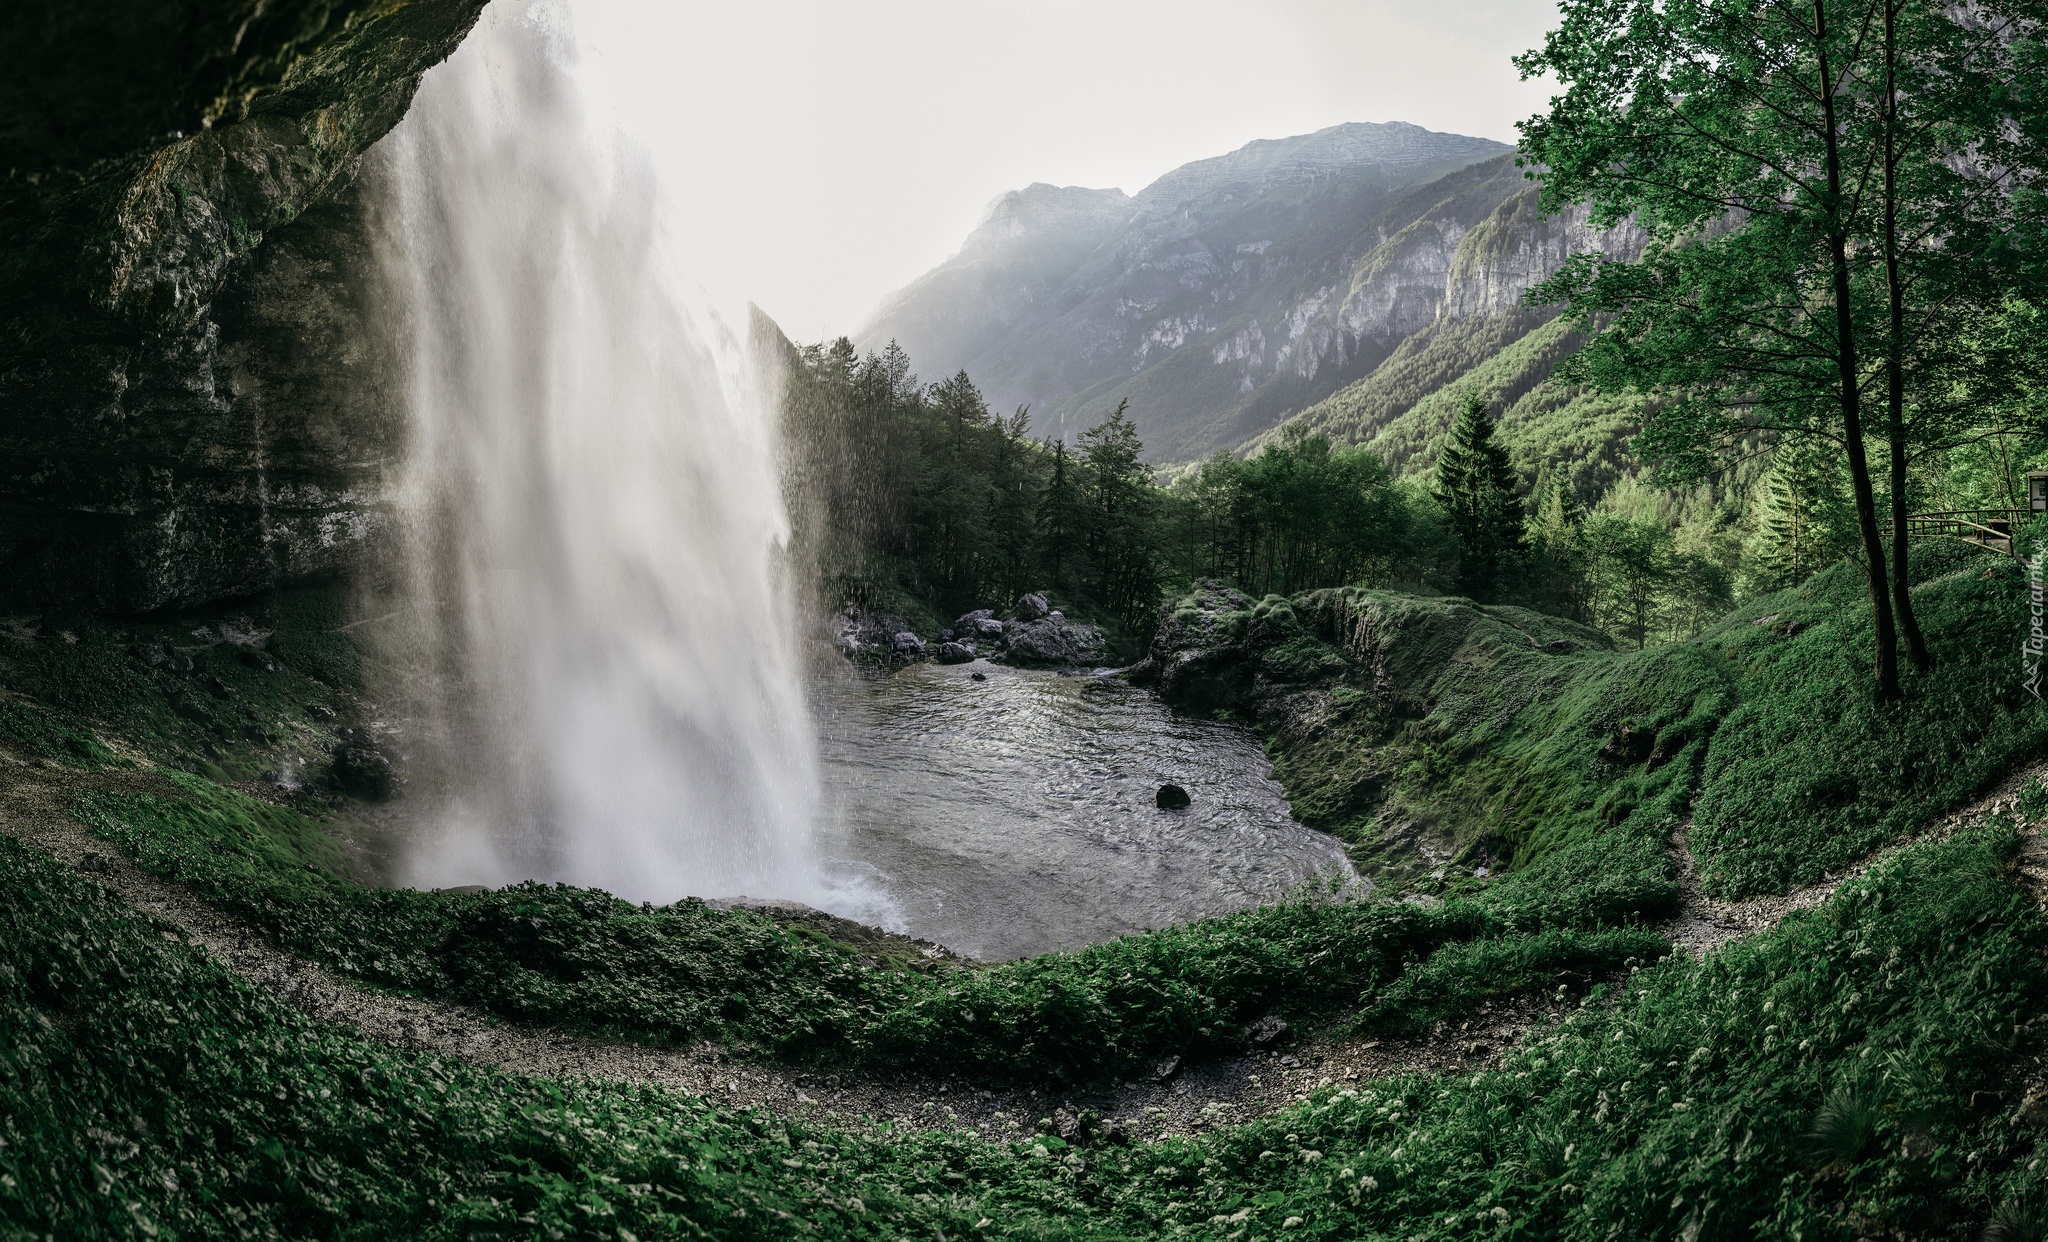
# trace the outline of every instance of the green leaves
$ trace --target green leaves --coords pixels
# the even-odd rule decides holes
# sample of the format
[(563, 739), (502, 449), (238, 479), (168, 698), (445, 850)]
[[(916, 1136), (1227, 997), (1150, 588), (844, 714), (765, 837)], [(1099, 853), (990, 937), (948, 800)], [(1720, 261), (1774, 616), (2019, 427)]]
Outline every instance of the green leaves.
[(1460, 548), (1460, 581), (1466, 592), (1485, 599), (1495, 593), (1510, 562), (1523, 548), (1525, 516), (1517, 491), (1517, 477), (1503, 448), (1493, 440), (1494, 428), (1484, 397), (1468, 391), (1460, 404), (1458, 418), (1438, 460), (1433, 490)]

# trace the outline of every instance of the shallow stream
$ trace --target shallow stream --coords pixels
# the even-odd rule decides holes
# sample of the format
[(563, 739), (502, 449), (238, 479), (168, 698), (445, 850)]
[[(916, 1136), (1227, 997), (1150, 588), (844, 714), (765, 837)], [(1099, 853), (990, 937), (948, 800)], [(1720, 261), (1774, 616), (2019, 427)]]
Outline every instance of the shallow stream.
[[(825, 678), (812, 703), (820, 731), (827, 825), (818, 840), (833, 870), (885, 908), (867, 912), (899, 929), (985, 961), (1075, 947), (1268, 901), (1323, 873), (1358, 881), (1338, 843), (1295, 822), (1256, 737), (1242, 726), (1174, 714), (1152, 694), (1115, 678), (1014, 669), (978, 661), (963, 666), (913, 665), (888, 674), (846, 673)], [(1159, 810), (1154, 795), (1170, 781), (1193, 795), (1185, 811)]]

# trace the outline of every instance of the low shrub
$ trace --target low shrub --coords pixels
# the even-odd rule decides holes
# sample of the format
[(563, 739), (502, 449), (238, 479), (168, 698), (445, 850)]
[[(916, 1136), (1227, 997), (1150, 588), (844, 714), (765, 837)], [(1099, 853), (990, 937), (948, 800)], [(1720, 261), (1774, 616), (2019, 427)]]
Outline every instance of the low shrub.
[[(1388, 901), (1346, 901), (1312, 888), (1285, 902), (1025, 961), (933, 974), (873, 964), (835, 942), (783, 928), (762, 914), (716, 910), (694, 900), (659, 908), (634, 905), (598, 891), (529, 883), (478, 894), (369, 889), (344, 878), (320, 828), (288, 809), (263, 804), (195, 777), (173, 776), (175, 796), (99, 792), (82, 795), (78, 813), (95, 832), (154, 873), (176, 880), (287, 949), (371, 983), (456, 999), (506, 1017), (658, 1042), (716, 1039), (785, 1057), (941, 1067), (1000, 1077), (1050, 1074), (1076, 1080), (1129, 1074), (1162, 1057), (1236, 1050), (1246, 1023), (1276, 1008), (1298, 1017), (1326, 1018), (1357, 1006), (1445, 945), (1560, 926), (1583, 930), (1638, 919), (1669, 901), (1669, 884), (1590, 873), (1535, 900), (1506, 889), (1429, 908)], [(1612, 968), (1653, 939), (1637, 931), (1621, 938), (1583, 937), (1568, 969)], [(1500, 993), (1499, 981), (1465, 980), (1434, 1003), (1454, 1009)], [(1547, 982), (1533, 966), (1516, 977), (1532, 987)]]

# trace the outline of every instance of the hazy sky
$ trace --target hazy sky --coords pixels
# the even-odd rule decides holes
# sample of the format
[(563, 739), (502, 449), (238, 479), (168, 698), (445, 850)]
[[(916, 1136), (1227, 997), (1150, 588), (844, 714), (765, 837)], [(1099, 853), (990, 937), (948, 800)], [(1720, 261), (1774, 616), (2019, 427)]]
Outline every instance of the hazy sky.
[(1408, 121), (1433, 129), (1513, 141), (1515, 123), (1544, 104), (1545, 86), (1521, 82), (1507, 58), (1537, 43), (1555, 12), (1548, 0), (708, 0), (573, 0), (582, 40), (672, 186), (695, 273), (720, 300), (752, 299), (801, 341), (852, 331), (881, 298), (951, 254), (994, 197), (1035, 181), (1137, 190), (1167, 169), (1260, 139), (1303, 133), (1345, 121)]

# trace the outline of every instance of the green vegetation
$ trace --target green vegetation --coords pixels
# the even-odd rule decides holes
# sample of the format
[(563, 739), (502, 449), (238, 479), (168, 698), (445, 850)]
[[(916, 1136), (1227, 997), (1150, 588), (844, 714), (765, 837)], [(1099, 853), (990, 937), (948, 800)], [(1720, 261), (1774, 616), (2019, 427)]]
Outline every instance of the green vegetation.
[[(1267, 1119), (1134, 1147), (793, 1124), (656, 1089), (520, 1079), (383, 1048), (288, 1010), (32, 848), (0, 837), (0, 1237), (741, 1237), (1688, 1238), (2041, 1237), (2048, 1203), (2038, 1132), (2048, 1128), (2048, 931), (2031, 828), (2001, 816), (1918, 842), (1913, 834), (2048, 750), (2048, 718), (2017, 667), (2029, 589), (2013, 557), (1905, 537), (1911, 507), (2012, 504), (2024, 468), (2048, 460), (2038, 194), (2009, 192), (2043, 166), (2040, 43), (1999, 28), (2031, 9), (1764, 0), (1739, 8), (1567, 0), (1558, 33), (1521, 63), (1562, 83), (1551, 113), (1524, 126), (1542, 185), (1472, 227), (1454, 262), (1461, 274), (1527, 236), (1527, 215), (1591, 200), (1595, 226), (1635, 219), (1651, 239), (1640, 263), (1580, 256), (1517, 313), (1441, 323), (1249, 454), (1154, 478), (1126, 401), (1069, 443), (1033, 440), (1027, 411), (996, 415), (966, 374), (923, 385), (900, 350), (858, 358), (847, 341), (792, 352), (787, 411), (797, 552), (830, 603), (894, 609), (920, 625), (1038, 588), (1153, 654), (1139, 673), (1187, 708), (1256, 721), (1300, 819), (1338, 834), (1381, 883), (1373, 894), (1312, 887), (1278, 904), (996, 967), (923, 961), (876, 935), (689, 901), (658, 908), (557, 884), (455, 893), (365, 885), (315, 791), (250, 777), (289, 758), (338, 788), (365, 735), (341, 728), (365, 675), (339, 586), (280, 594), (225, 617), (10, 620), (0, 635), (0, 761), (71, 769), (76, 814), (101, 839), (292, 953), (369, 986), (457, 1001), (500, 1020), (815, 1066), (1084, 1087), (1147, 1075), (1161, 1059), (1227, 1057), (1271, 1014), (1312, 1030), (1425, 1039), (1500, 999), (1542, 997), (1551, 1013), (1493, 1068), (1323, 1087)], [(1824, 903), (1697, 959), (1674, 953), (1660, 923), (1681, 911), (1680, 862), (1695, 862), (1708, 895), (1743, 899), (1815, 883), (1898, 846)], [(1330, 391), (1335, 372), (1266, 387), (1230, 417)], [(1432, 239), (1418, 216), (1374, 250), (1369, 269)], [(2038, 779), (2016, 801), (2026, 821), (2048, 815)], [(1507, 174), (1503, 163), (1464, 178), (1473, 195)], [(1147, 381), (1178, 384), (1188, 353)]]
[(965, 372), (936, 384), (922, 385), (899, 348), (861, 358), (846, 339), (791, 352), (784, 419), (792, 452), (786, 489), (795, 516), (799, 560), (815, 575), (828, 607), (846, 603), (890, 609), (935, 631), (943, 618), (983, 605), (1005, 606), (1024, 591), (1044, 590), (1143, 638), (1159, 593), (1151, 485), (1137, 457), (1141, 448), (1121, 406), (1080, 438), (1078, 449), (1030, 440), (1028, 411), (995, 416)]
[(1393, 478), (1380, 459), (1367, 450), (1334, 448), (1325, 437), (1284, 434), (1244, 460), (1222, 453), (1180, 476), (1161, 498), (1167, 531), (1166, 564), (1174, 568), (1173, 582), (1222, 579), (1255, 593), (1284, 593), (1335, 583), (1447, 583), (1444, 566), (1456, 557), (1456, 547), (1426, 495)]
[(0, 628), (0, 743), (20, 753), (90, 769), (120, 762), (106, 743), (114, 740), (151, 759), (224, 780), (249, 780), (284, 757), (309, 754), (321, 765), (333, 740), (333, 725), (361, 685), (360, 653), (344, 626), (348, 591), (331, 585), (303, 588), (258, 600), (227, 616), (133, 619), (45, 618), (41, 625)]
[(1123, 403), (1069, 445), (1030, 440), (1028, 411), (994, 416), (966, 374), (922, 386), (900, 349), (860, 357), (846, 340), (793, 352), (785, 418), (793, 450), (788, 489), (796, 516), (800, 559), (814, 571), (826, 603), (885, 608), (930, 628), (975, 606), (1003, 607), (1024, 591), (1045, 590), (1075, 614), (1101, 618), (1135, 657), (1152, 632), (1161, 600), (1199, 577), (1217, 575), (1287, 590), (1346, 582), (1420, 582), (1433, 579), (1447, 543), (1427, 498), (1393, 481), (1379, 460), (1361, 451), (1334, 451), (1323, 437), (1290, 437), (1244, 462), (1224, 454), (1187, 473), (1172, 488), (1156, 486)]
[[(1401, 825), (1430, 824), (1470, 854), (1526, 866), (1612, 836), (1660, 844), (1685, 818), (1710, 891), (1740, 897), (1812, 883), (1954, 805), (2048, 747), (2048, 719), (2023, 688), (2017, 661), (2027, 586), (2011, 559), (1952, 543), (1915, 550), (1915, 595), (1937, 667), (1909, 679), (1906, 703), (1884, 707), (1853, 691), (1870, 639), (1869, 604), (1857, 569), (1843, 563), (1801, 587), (1757, 598), (1688, 641), (1631, 652), (1606, 651), (1587, 631), (1527, 610), (1358, 590), (1313, 592), (1259, 603), (1200, 594), (1175, 607), (1161, 640), (1166, 649), (1233, 652), (1271, 688), (1242, 707), (1272, 733), (1276, 769), (1300, 818), (1353, 842), (1366, 859), (1401, 850)], [(1308, 643), (1332, 662), (1314, 667), (1311, 700), (1298, 695)], [(1222, 677), (1164, 688), (1193, 706)]]
[(1489, 598), (1519, 566), (1525, 543), (1525, 515), (1506, 451), (1494, 440), (1494, 425), (1486, 410), (1486, 400), (1475, 393), (1466, 393), (1451, 434), (1439, 456), (1432, 494), (1445, 514), (1457, 544), (1461, 585), (1468, 594)]
[[(1913, 460), (2029, 425), (2032, 402), (2012, 398), (2043, 385), (2039, 348), (2002, 352), (2005, 320), (2039, 293), (2043, 203), (2030, 184), (2048, 164), (2048, 110), (2021, 83), (2040, 68), (2038, 42), (2011, 34), (2039, 17), (2028, 4), (1987, 3), (1968, 13), (1882, 0), (1762, 0), (1748, 7), (1632, 5), (1624, 18), (1608, 0), (1567, 3), (1543, 47), (1516, 60), (1525, 74), (1550, 76), (1564, 89), (1520, 129), (1548, 211), (1588, 204), (1596, 225), (1635, 221), (1651, 242), (1635, 263), (1577, 254), (1531, 297), (1569, 304), (1570, 322), (1594, 336), (1566, 369), (1601, 389), (1655, 398), (1637, 450), (1671, 480), (1707, 477), (1758, 441), (1817, 440), (1845, 467), (1872, 610), (1877, 695), (1899, 698), (1898, 643), (1921, 671), (1930, 665), (1906, 578)], [(1869, 442), (1883, 445), (1888, 512), (1881, 523)]]
[(1987, 1217), (2020, 1213), (2045, 1192), (2036, 1138), (2020, 1121), (2014, 1073), (2043, 1048), (2030, 1015), (2048, 1001), (2048, 926), (2007, 876), (2018, 834), (1995, 823), (1903, 854), (1819, 908), (1701, 962), (1671, 958), (1594, 997), (1562, 1026), (1524, 1042), (1499, 1068), (1449, 1078), (1412, 1075), (1317, 1092), (1275, 1116), (1199, 1138), (1081, 1150), (1052, 1137), (996, 1145), (959, 1132), (848, 1131), (722, 1111), (673, 1091), (521, 1079), (385, 1049), (281, 1007), (31, 850), (0, 838), (0, 1159), (0, 1228), (10, 1236), (657, 1237), (915, 1236), (1206, 1237), (1603, 1238), (1690, 1229), (1698, 1236), (1969, 1236)]
[[(1621, 890), (1612, 876), (1551, 881), (1541, 902), (1529, 900), (1524, 882), (1431, 909), (1384, 901), (1340, 901), (1312, 891), (1286, 903), (1021, 962), (924, 974), (899, 961), (875, 961), (818, 933), (784, 928), (760, 913), (716, 910), (694, 900), (656, 910), (593, 891), (527, 883), (479, 895), (366, 888), (332, 873), (332, 845), (298, 814), (186, 777), (168, 794), (86, 793), (80, 811), (92, 829), (150, 871), (176, 880), (286, 949), (371, 983), (459, 1000), (505, 1017), (663, 1043), (710, 1038), (792, 1059), (954, 1068), (984, 1075), (1098, 1079), (1136, 1072), (1158, 1057), (1225, 1052), (1242, 1046), (1241, 1027), (1277, 1006), (1297, 1017), (1324, 1017), (1354, 1006), (1439, 948), (1478, 939), (1541, 939), (1536, 950), (1501, 949), (1531, 961), (1562, 953), (1551, 971), (1513, 975), (1509, 991), (1573, 970), (1661, 951), (1662, 940), (1642, 931), (1602, 932), (1669, 906), (1668, 881)], [(1501, 991), (1507, 976), (1470, 979), (1427, 1000), (1459, 1011)], [(1395, 1022), (1405, 1005), (1382, 1006)]]

